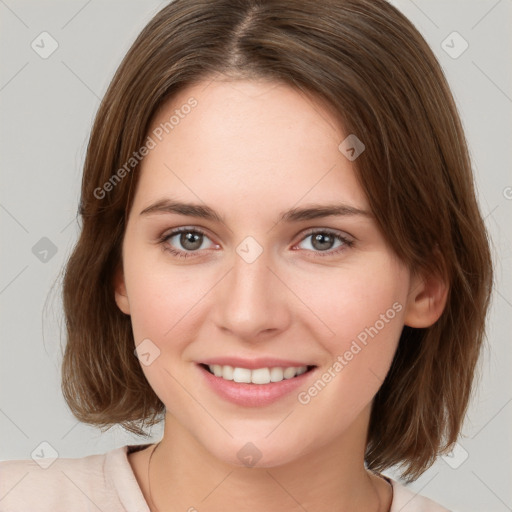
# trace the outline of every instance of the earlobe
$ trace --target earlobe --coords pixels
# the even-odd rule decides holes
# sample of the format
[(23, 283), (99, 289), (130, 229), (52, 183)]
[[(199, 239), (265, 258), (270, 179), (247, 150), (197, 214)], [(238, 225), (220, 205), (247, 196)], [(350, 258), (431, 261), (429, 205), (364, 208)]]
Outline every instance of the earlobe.
[(123, 268), (120, 265), (115, 272), (114, 280), (115, 300), (117, 305), (122, 312), (128, 315), (130, 314), (130, 310), (128, 298), (125, 284)]
[(424, 328), (429, 327), (435, 323), (440, 317), (445, 308), (448, 296), (449, 287), (447, 279), (437, 274), (431, 273), (429, 274), (416, 274), (412, 276), (404, 321), (405, 325), (416, 328)]

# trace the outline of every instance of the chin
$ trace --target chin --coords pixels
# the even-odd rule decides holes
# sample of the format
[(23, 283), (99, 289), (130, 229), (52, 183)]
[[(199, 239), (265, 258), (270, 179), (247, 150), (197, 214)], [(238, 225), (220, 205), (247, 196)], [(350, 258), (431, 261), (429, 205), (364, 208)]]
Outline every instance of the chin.
[(277, 439), (270, 441), (263, 438), (259, 440), (248, 441), (246, 436), (243, 440), (232, 440), (224, 445), (204, 446), (215, 458), (229, 465), (235, 466), (238, 468), (270, 468), (284, 465), (292, 462), (302, 455), (296, 446), (289, 445), (285, 445)]

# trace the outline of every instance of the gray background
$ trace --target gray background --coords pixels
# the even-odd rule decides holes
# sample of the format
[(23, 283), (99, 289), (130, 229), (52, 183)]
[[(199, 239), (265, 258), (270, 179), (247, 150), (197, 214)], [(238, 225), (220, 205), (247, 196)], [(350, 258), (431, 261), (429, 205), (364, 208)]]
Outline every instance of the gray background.
[[(60, 296), (60, 273), (78, 234), (76, 214), (83, 161), (92, 120), (115, 69), (137, 34), (165, 2), (77, 0), (45, 1), (0, 0), (0, 136), (1, 174), (0, 205), (1, 246), (0, 265), (1, 345), (0, 368), (0, 460), (29, 458), (46, 441), (62, 457), (79, 457), (107, 451), (125, 444), (151, 442), (161, 437), (161, 426), (154, 427), (150, 439), (133, 437), (117, 427), (106, 433), (79, 423), (69, 412), (60, 391), (61, 345), (65, 343)], [(458, 105), (470, 145), (480, 205), (492, 238), (496, 270), (496, 288), (489, 320), (488, 341), (480, 366), (479, 381), (459, 443), (452, 457), (441, 458), (410, 487), (456, 511), (504, 512), (512, 509), (511, 481), (512, 429), (511, 348), (510, 339), (512, 310), (511, 257), (510, 221), (512, 217), (511, 132), (512, 91), (511, 42), (512, 0), (414, 0), (392, 1), (413, 22), (434, 50), (447, 76)], [(47, 31), (59, 46), (46, 60), (30, 46), (39, 43), (39, 52), (50, 50), (52, 42), (43, 32)], [(457, 31), (470, 46), (457, 58), (465, 43), (452, 32)], [(397, 473), (389, 470), (387, 474), (397, 479)]]

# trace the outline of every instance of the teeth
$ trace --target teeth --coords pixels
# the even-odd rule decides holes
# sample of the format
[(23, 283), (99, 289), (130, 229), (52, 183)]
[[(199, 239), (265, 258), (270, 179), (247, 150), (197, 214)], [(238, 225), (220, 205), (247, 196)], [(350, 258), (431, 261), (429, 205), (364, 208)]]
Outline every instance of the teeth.
[(266, 384), (273, 382), (279, 382), (285, 379), (289, 379), (307, 372), (307, 366), (281, 368), (283, 367), (261, 368), (251, 370), (246, 368), (234, 367), (227, 365), (208, 365), (209, 369), (215, 376), (241, 383)]
[(263, 368), (259, 369), (255, 369), (251, 371), (247, 370), (244, 370), (249, 373), (250, 373), (250, 382), (254, 383), (255, 384), (265, 384), (270, 382), (270, 370), (267, 368)]
[(273, 382), (277, 382), (282, 381), (284, 377), (283, 373), (284, 373), (282, 368), (278, 367), (275, 367), (270, 369), (270, 381)]
[(251, 383), (251, 370), (236, 367), (233, 371), (233, 379), (235, 382), (246, 383)]

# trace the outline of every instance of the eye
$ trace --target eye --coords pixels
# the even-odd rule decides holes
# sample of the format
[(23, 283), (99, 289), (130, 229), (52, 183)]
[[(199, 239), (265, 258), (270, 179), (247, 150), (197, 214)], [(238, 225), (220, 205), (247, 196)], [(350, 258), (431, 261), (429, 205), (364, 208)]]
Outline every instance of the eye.
[[(197, 228), (191, 228), (183, 227), (174, 230), (162, 236), (159, 241), (162, 245), (164, 250), (179, 258), (195, 257), (195, 252), (199, 252), (203, 248), (204, 239), (208, 237), (205, 232)], [(335, 255), (353, 246), (354, 241), (338, 232), (326, 229), (317, 229), (309, 232), (302, 240), (302, 242), (310, 238), (311, 242), (309, 244), (316, 256), (322, 257)], [(174, 244), (179, 244), (183, 249), (176, 249), (171, 242), (173, 238), (177, 238)], [(335, 250), (331, 249), (336, 242), (340, 243)], [(219, 245), (214, 244), (217, 248)]]
[[(184, 227), (172, 231), (164, 235), (159, 241), (163, 245), (163, 249), (180, 258), (186, 258), (194, 256), (193, 252), (197, 252), (201, 249), (206, 249), (203, 247), (204, 238), (208, 238), (204, 232), (196, 228), (188, 228)], [(175, 243), (179, 244), (184, 250), (174, 248), (170, 243), (173, 238), (177, 240)]]
[[(325, 229), (309, 231), (302, 240), (303, 241), (311, 238), (310, 246), (316, 254), (314, 255), (322, 257), (335, 255), (353, 246), (354, 241), (338, 232)], [(330, 250), (337, 240), (339, 243), (336, 250)]]

